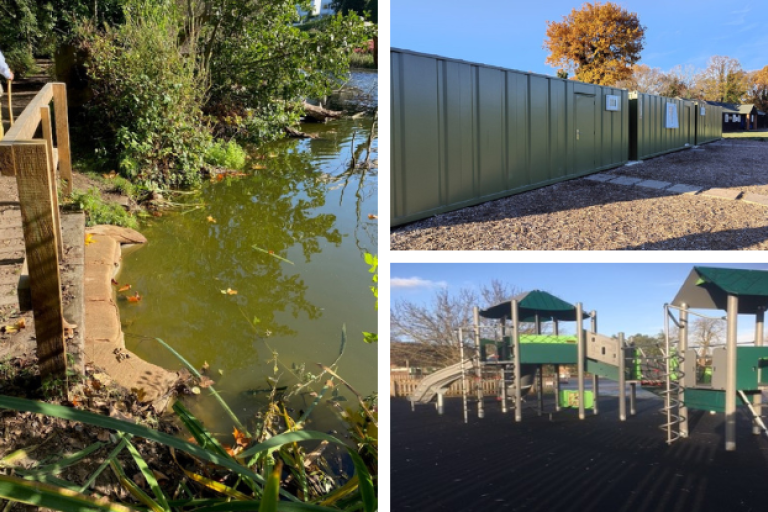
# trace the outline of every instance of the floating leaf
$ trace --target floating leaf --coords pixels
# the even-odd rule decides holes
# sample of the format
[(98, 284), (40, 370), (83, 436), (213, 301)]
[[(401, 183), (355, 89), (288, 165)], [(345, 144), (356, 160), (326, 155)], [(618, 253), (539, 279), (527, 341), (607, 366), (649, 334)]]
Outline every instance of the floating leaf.
[(131, 285), (130, 284), (126, 284), (118, 289), (118, 292), (122, 292), (127, 291), (131, 289)]
[(216, 223), (216, 218), (215, 220), (212, 216), (208, 216), (207, 219), (208, 222), (211, 223)]
[(368, 219), (374, 220), (378, 218), (377, 215), (371, 214), (369, 214), (368, 217)]
[(221, 292), (221, 294), (228, 295), (236, 295), (239, 293), (235, 290), (230, 289), (232, 288), (228, 288), (225, 290), (220, 290)]
[(201, 368), (202, 368), (203, 371), (207, 371), (210, 367), (209, 363), (206, 361), (204, 361), (204, 362)]
[(199, 384), (201, 388), (207, 388), (215, 383), (213, 380), (208, 377), (202, 374), (199, 380)]
[(137, 291), (133, 296), (128, 296), (126, 297), (129, 302), (136, 303), (140, 302), (143, 299)]
[(112, 279), (111, 280), (111, 284), (115, 286), (119, 286), (119, 284), (114, 278)]
[(196, 395), (198, 395), (202, 392), (201, 391), (199, 387), (196, 386), (191, 388), (191, 392)]
[(219, 375), (223, 375), (224, 373), (225, 372), (221, 369), (218, 370)]

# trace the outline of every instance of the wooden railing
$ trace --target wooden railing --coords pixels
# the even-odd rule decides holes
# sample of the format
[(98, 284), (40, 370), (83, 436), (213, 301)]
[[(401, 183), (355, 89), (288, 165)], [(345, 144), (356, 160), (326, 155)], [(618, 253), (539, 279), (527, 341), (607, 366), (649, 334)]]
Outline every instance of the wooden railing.
[[(66, 92), (65, 83), (48, 83), (31, 101), (0, 142), (0, 173), (7, 176), (16, 175), (29, 276), (29, 285), (34, 316), (38, 357), (41, 375), (63, 375), (66, 370), (66, 354), (64, 336), (64, 322), (59, 263), (63, 253), (58, 203), (57, 168), (66, 184), (66, 193), (72, 193), (72, 178)], [(53, 107), (55, 131), (51, 120), (51, 103)], [(43, 138), (35, 138), (40, 132)]]

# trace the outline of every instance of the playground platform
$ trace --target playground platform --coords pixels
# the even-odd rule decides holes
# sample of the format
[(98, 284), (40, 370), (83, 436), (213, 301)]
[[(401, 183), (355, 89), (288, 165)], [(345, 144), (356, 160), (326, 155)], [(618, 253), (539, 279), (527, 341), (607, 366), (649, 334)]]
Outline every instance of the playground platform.
[[(705, 411), (690, 410), (690, 437), (667, 446), (665, 433), (658, 427), (665, 418), (658, 412), (663, 402), (658, 398), (637, 398), (637, 415), (619, 422), (617, 400), (605, 396), (600, 402), (600, 414), (595, 416), (588, 410), (586, 419), (579, 422), (577, 410), (569, 409), (539, 417), (534, 410), (536, 398), (529, 398), (523, 409), (524, 422), (515, 423), (513, 411), (503, 414), (496, 399), (486, 399), (484, 420), (477, 419), (476, 403), (470, 403), (469, 424), (464, 424), (461, 398), (445, 398), (445, 414), (439, 417), (433, 405), (418, 406), (413, 413), (407, 399), (391, 399), (391, 510), (433, 511), (506, 510), (516, 511), (643, 512), (764, 511), (768, 505), (765, 483), (768, 479), (768, 439), (752, 434), (748, 411), (743, 407), (736, 410), (737, 452), (724, 449), (724, 415), (711, 415)], [(553, 410), (551, 395), (545, 409)]]

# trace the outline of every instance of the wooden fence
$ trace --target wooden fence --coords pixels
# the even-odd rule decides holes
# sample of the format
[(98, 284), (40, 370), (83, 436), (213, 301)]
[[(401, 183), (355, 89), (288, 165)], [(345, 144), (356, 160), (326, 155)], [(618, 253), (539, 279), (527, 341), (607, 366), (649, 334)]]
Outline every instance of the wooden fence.
[[(421, 377), (395, 375), (391, 375), (390, 388), (390, 395), (393, 397), (407, 397), (411, 395), (421, 381)], [(448, 391), (445, 396), (461, 396), (462, 392), (462, 381), (459, 379), (449, 386)], [(483, 391), (485, 395), (497, 393), (498, 385), (495, 380), (483, 380)], [(476, 389), (474, 375), (467, 375), (467, 384), (469, 393), (475, 393)]]
[[(37, 349), (41, 375), (65, 375), (67, 362), (64, 335), (64, 322), (59, 263), (63, 252), (58, 202), (57, 167), (66, 183), (66, 193), (72, 193), (72, 177), (66, 93), (65, 83), (48, 83), (31, 101), (0, 142), (0, 173), (7, 176), (16, 175), (26, 252), (26, 264), (29, 274), (29, 284), (36, 331)], [(52, 109), (55, 129), (52, 123)]]

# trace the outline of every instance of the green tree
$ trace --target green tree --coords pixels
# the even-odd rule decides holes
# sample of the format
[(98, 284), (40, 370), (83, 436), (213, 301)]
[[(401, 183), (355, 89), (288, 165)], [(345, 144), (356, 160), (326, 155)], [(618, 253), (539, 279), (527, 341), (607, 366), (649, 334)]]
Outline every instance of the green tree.
[(333, 0), (331, 7), (337, 13), (341, 13), (345, 15), (352, 13), (365, 17), (367, 21), (377, 23), (378, 0)]
[(725, 56), (712, 56), (709, 60), (707, 68), (703, 70), (699, 76), (699, 80), (705, 99), (715, 101), (731, 103), (741, 103), (747, 91), (748, 86), (747, 75), (737, 59)]
[(613, 3), (587, 2), (578, 10), (574, 8), (569, 15), (564, 17), (562, 22), (548, 21), (544, 46), (551, 53), (545, 61), (554, 67), (575, 71), (576, 80), (603, 85), (612, 85), (620, 80), (629, 78), (632, 74), (631, 66), (639, 60), (643, 45), (645, 28), (640, 23), (636, 14), (628, 11)]

